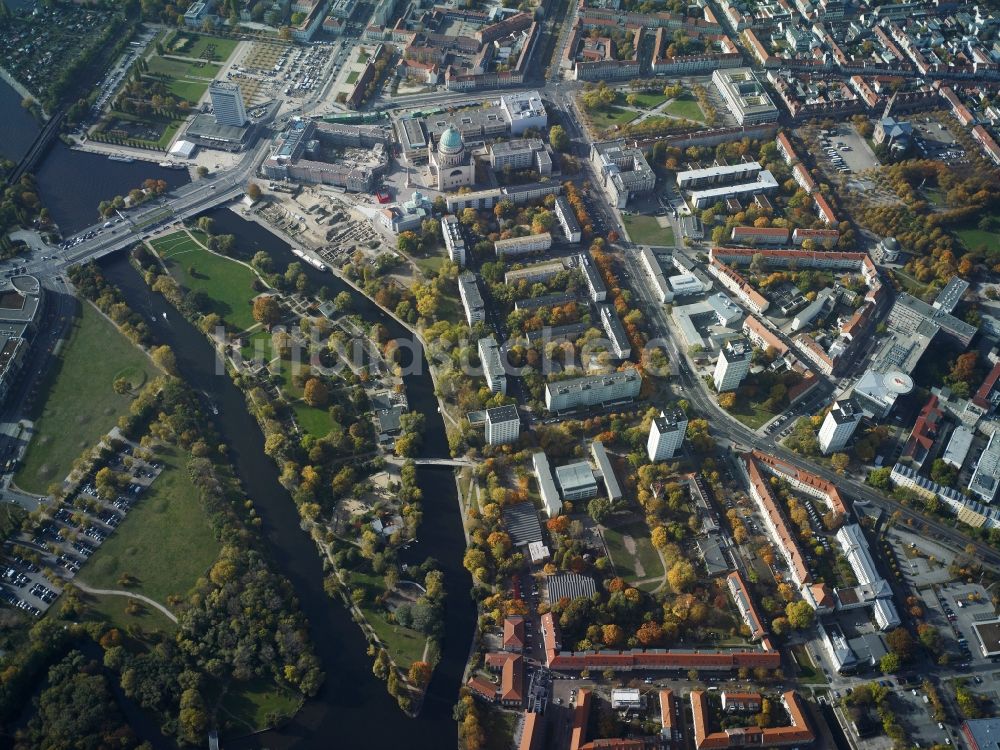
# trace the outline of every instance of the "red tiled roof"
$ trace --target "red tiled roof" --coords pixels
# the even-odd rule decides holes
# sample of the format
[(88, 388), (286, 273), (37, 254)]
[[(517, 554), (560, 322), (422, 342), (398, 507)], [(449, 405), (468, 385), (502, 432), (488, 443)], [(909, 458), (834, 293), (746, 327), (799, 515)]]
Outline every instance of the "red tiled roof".
[(471, 691), (492, 702), (496, 699), (496, 688), (494, 684), (482, 677), (474, 676), (467, 681), (467, 686)]
[(988, 399), (998, 380), (1000, 380), (1000, 361), (994, 366), (981, 385), (972, 400), (977, 405), (984, 409), (989, 408), (990, 404)]
[(826, 223), (831, 224), (837, 223), (837, 220), (832, 208), (824, 196), (817, 192), (814, 196), (814, 200), (816, 207), (821, 219), (823, 219)]
[(937, 437), (940, 425), (944, 417), (944, 411), (940, 408), (937, 395), (932, 395), (928, 401), (921, 410), (915, 422), (901, 456), (921, 463), (932, 448)]
[(784, 551), (784, 556), (793, 567), (797, 579), (804, 584), (812, 581), (811, 573), (805, 562), (805, 558), (793, 532), (790, 528), (773, 494), (766, 478), (761, 474), (754, 456), (750, 454), (744, 456), (750, 480), (760, 500), (760, 505), (770, 520), (778, 535), (778, 540)]
[(541, 715), (530, 711), (525, 711), (523, 721), (520, 741), (518, 746), (518, 750), (541, 750), (544, 743), (544, 729)]
[(502, 668), (500, 690), (500, 701), (505, 702), (523, 702), (524, 694), (523, 686), (524, 678), (524, 671), (523, 658), (519, 655), (514, 655), (507, 659)]
[(848, 509), (846, 503), (835, 485), (809, 472), (802, 470), (783, 460), (769, 455), (754, 448), (751, 455), (757, 460), (768, 466), (772, 471), (788, 476), (825, 494), (833, 510), (844, 515), (848, 515)]
[(503, 629), (503, 648), (507, 650), (522, 650), (525, 643), (525, 619), (521, 616), (505, 617)]
[(789, 726), (762, 728), (756, 727), (734, 728), (708, 734), (709, 709), (706, 694), (701, 691), (692, 691), (690, 697), (694, 727), (695, 750), (726, 750), (727, 748), (747, 745), (766, 746), (778, 746), (811, 743), (816, 739), (806, 720), (800, 696), (793, 691), (787, 691), (782, 696), (782, 701), (788, 711), (790, 722)]
[(776, 237), (781, 236), (787, 238), (789, 231), (787, 228), (775, 227), (763, 227), (740, 226), (732, 228), (732, 236), (772, 236)]
[(659, 691), (659, 698), (661, 714), (661, 722), (662, 728), (668, 739), (670, 738), (669, 731), (672, 730), (675, 722), (676, 714), (677, 697), (672, 690), (664, 689)]

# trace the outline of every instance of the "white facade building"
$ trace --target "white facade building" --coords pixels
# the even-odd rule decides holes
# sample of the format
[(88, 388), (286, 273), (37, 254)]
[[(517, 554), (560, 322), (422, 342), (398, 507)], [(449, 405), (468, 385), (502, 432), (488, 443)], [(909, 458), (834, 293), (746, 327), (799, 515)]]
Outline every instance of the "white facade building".
[(459, 275), (458, 282), (460, 296), (469, 326), (473, 326), (477, 322), (485, 320), (485, 308), (475, 275), (468, 271)]
[(549, 518), (559, 515), (562, 510), (562, 501), (555, 484), (547, 458), (544, 452), (539, 451), (533, 454), (532, 462), (543, 505)]
[(478, 350), (484, 376), (491, 391), (496, 393), (506, 394), (506, 375), (502, 360), (500, 348), (494, 336), (482, 337), (478, 342)]
[(486, 410), (486, 442), (491, 445), (499, 445), (512, 443), (517, 441), (520, 431), (520, 416), (515, 405), (506, 405)]
[(721, 393), (735, 390), (749, 372), (752, 353), (751, 347), (745, 339), (736, 339), (728, 342), (721, 350), (713, 376), (714, 383), (717, 391)]
[(248, 120), (243, 101), (240, 85), (220, 81), (212, 83), (209, 87), (209, 93), (216, 123), (222, 125), (241, 127), (245, 125)]
[(458, 219), (456, 216), (450, 214), (442, 217), (440, 224), (446, 248), (450, 259), (461, 267), (464, 267), (466, 262), (466, 247), (461, 231)]
[(835, 402), (825, 418), (819, 431), (818, 437), (820, 448), (825, 455), (842, 450), (852, 436), (861, 420), (862, 414), (861, 409), (850, 399), (843, 399)]
[(642, 379), (638, 371), (634, 367), (612, 373), (589, 376), (545, 384), (545, 401), (547, 410), (556, 412), (634, 399), (639, 395)]
[(652, 420), (647, 443), (647, 452), (650, 460), (654, 462), (662, 461), (674, 457), (682, 445), (688, 424), (688, 420), (684, 412), (679, 409), (671, 410), (669, 415), (663, 411)]

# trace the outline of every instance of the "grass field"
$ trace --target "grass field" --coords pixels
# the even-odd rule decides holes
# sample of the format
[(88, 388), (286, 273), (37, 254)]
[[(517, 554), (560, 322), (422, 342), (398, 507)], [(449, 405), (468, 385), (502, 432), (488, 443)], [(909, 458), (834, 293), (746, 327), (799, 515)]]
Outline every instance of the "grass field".
[(662, 93), (652, 92), (637, 92), (631, 95), (636, 97), (636, 106), (646, 109), (651, 109), (661, 104), (668, 99)]
[(211, 80), (218, 76), (222, 66), (214, 63), (186, 60), (154, 56), (149, 60), (147, 73), (151, 75), (166, 76), (177, 78), (197, 78)]
[(188, 456), (166, 446), (158, 450), (158, 457), (165, 467), (146, 493), (139, 500), (122, 523), (81, 570), (80, 578), (95, 588), (123, 588), (117, 583), (120, 576), (127, 573), (135, 577), (139, 582), (127, 590), (143, 594), (165, 605), (169, 594), (184, 595), (215, 561), (220, 549), (204, 512), (197, 489), (190, 480), (187, 469)]
[(289, 689), (279, 686), (268, 680), (260, 678), (247, 682), (230, 682), (219, 705), (220, 712), (252, 731), (260, 730), (268, 726), (267, 717), (271, 714), (289, 717), (295, 714), (302, 702), (301, 697)]
[(977, 251), (981, 248), (985, 248), (985, 255), (990, 256), (1000, 254), (1000, 234), (993, 232), (970, 227), (968, 228), (956, 230), (955, 233), (963, 245), (970, 251)]
[(635, 111), (615, 106), (611, 106), (606, 109), (595, 110), (588, 113), (595, 128), (602, 130), (606, 130), (618, 126), (624, 126), (636, 118), (640, 114)]
[(802, 683), (825, 685), (827, 681), (821, 671), (814, 667), (806, 649), (802, 644), (791, 646), (793, 656), (798, 666), (798, 678)]
[(645, 215), (624, 216), (625, 227), (632, 241), (637, 244), (648, 245), (673, 246), (675, 241), (673, 230), (669, 226), (665, 228), (660, 227), (656, 217)]
[(759, 403), (750, 402), (741, 396), (737, 398), (736, 406), (729, 412), (731, 414), (744, 424), (753, 429), (757, 429), (770, 420), (777, 416), (778, 412), (772, 412), (761, 407)]
[(126, 597), (115, 596), (92, 595), (79, 592), (79, 598), (86, 605), (87, 610), (82, 619), (89, 621), (106, 621), (123, 631), (130, 625), (136, 625), (147, 631), (157, 631), (169, 634), (176, 630), (177, 625), (170, 620), (155, 608), (143, 604), (140, 612), (134, 615), (128, 614), (126, 608), (130, 600)]
[(353, 85), (357, 81), (360, 76), (360, 71), (353, 71), (347, 76), (346, 83), (349, 85)]
[(132, 395), (117, 395), (112, 388), (117, 377), (125, 377), (138, 386), (157, 371), (145, 354), (130, 342), (88, 303), (82, 303), (81, 312), (62, 351), (60, 359), (51, 369), (46, 383), (40, 388), (40, 392), (48, 395), (30, 413), (35, 422), (35, 432), (15, 480), (18, 486), (30, 492), (44, 493), (51, 482), (63, 480), (71, 470), (73, 461), (86, 449), (93, 447), (117, 422), (118, 417), (127, 411)]
[(697, 121), (704, 121), (704, 114), (696, 98), (690, 94), (685, 93), (673, 101), (664, 108), (665, 111), (673, 116)]
[(446, 255), (441, 254), (427, 257), (418, 257), (414, 258), (416, 264), (424, 274), (437, 274), (447, 259)]
[(334, 421), (327, 410), (313, 407), (302, 401), (296, 401), (292, 406), (297, 422), (305, 432), (315, 437), (320, 438), (327, 436), (332, 431), (341, 432), (340, 425)]
[(370, 54), (366, 50), (362, 49), (358, 53), (357, 62), (359, 64), (365, 64), (370, 58)]
[[(171, 53), (197, 59), (208, 59), (223, 62), (227, 61), (232, 54), (238, 44), (237, 40), (218, 37), (188, 32), (184, 30), (180, 30), (177, 35), (193, 40), (190, 44), (185, 46), (183, 50)], [(168, 49), (172, 48), (168, 44)]]
[(900, 284), (906, 292), (914, 296), (921, 298), (927, 293), (928, 285), (922, 283), (899, 268), (894, 268), (890, 270), (894, 277)]
[[(636, 521), (631, 523), (613, 528), (606, 528), (603, 533), (604, 539), (615, 566), (616, 574), (631, 582), (652, 578), (663, 579), (664, 569), (658, 554), (650, 541), (650, 530), (644, 521)], [(635, 555), (631, 554), (626, 548), (624, 540), (625, 535), (631, 537), (635, 546)], [(640, 575), (637, 571), (636, 559), (641, 564), (643, 571)]]
[(211, 311), (220, 315), (233, 330), (242, 331), (254, 325), (251, 302), (256, 294), (253, 289), (254, 272), (235, 262), (210, 252), (195, 241), (184, 232), (175, 232), (152, 243), (177, 281), (187, 290), (201, 290), (212, 300)]
[(370, 603), (384, 591), (380, 577), (362, 572), (351, 571), (351, 588), (360, 587), (365, 589), (367, 593), (365, 604), (361, 608), (367, 620), (386, 646), (390, 655), (399, 666), (406, 670), (413, 662), (422, 658), (427, 638), (420, 632), (387, 622), (381, 614), (374, 609)]

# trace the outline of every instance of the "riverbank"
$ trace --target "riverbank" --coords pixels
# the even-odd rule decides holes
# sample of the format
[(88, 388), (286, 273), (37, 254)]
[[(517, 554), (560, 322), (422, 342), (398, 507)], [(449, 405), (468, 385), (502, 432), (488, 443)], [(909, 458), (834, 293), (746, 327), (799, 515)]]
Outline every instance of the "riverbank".
[(0, 79), (13, 89), (24, 99), (29, 98), (36, 102), (37, 108), (42, 117), (42, 121), (47, 121), (50, 117), (44, 110), (41, 105), (38, 96), (31, 92), (7, 71), (4, 67), (0, 66)]

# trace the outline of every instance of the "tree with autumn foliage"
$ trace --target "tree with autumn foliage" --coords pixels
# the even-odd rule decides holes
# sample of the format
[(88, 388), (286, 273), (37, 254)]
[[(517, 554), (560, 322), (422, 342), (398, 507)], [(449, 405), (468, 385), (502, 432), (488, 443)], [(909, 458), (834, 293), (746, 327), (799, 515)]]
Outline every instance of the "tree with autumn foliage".
[(624, 632), (619, 625), (612, 623), (601, 626), (602, 640), (606, 646), (613, 647), (620, 645), (624, 639)]
[(426, 687), (430, 680), (433, 669), (429, 663), (422, 661), (414, 661), (409, 668), (408, 676), (411, 683), (421, 689)]

